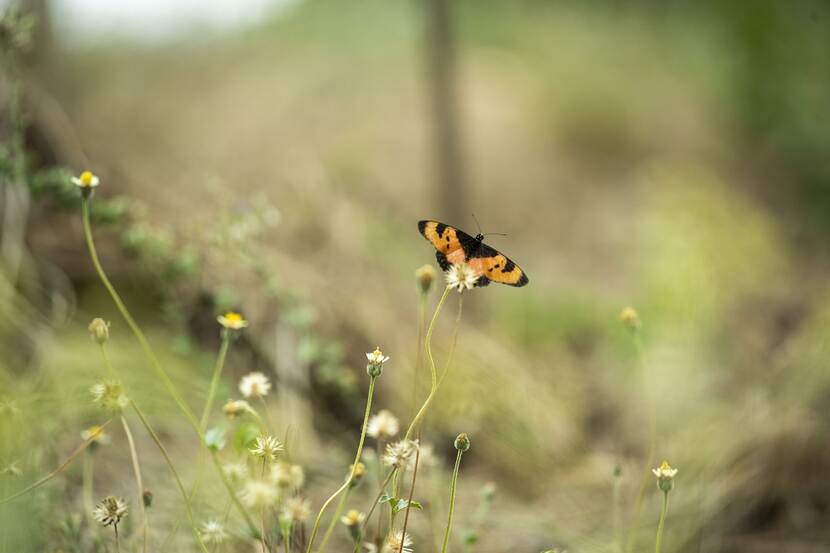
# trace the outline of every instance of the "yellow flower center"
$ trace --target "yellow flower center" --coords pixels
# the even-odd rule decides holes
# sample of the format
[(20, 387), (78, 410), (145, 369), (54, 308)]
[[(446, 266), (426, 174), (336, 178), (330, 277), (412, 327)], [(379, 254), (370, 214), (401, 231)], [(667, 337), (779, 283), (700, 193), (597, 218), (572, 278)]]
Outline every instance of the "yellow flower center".
[(225, 318), (230, 321), (237, 322), (238, 322), (242, 320), (242, 318), (241, 314), (234, 312), (230, 312), (226, 313)]
[(81, 173), (80, 178), (81, 183), (85, 186), (89, 186), (92, 184), (94, 176), (92, 172), (88, 171), (85, 171)]
[(671, 468), (667, 461), (664, 460), (661, 465), (660, 468), (661, 472), (662, 471), (670, 470)]

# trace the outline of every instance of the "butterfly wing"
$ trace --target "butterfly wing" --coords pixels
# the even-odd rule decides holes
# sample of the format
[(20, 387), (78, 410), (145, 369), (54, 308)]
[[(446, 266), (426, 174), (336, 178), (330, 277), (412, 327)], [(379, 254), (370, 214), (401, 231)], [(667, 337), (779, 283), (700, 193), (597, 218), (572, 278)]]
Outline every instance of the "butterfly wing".
[(435, 221), (423, 220), (418, 223), (419, 231), (436, 249), (436, 257), (442, 270), (447, 271), (452, 265), (464, 262), (468, 263), (478, 272), (482, 275), (477, 282), (476, 286), (485, 286), (491, 281), (502, 283), (514, 286), (524, 286), (529, 282), (525, 273), (511, 260), (496, 250), (457, 228)]

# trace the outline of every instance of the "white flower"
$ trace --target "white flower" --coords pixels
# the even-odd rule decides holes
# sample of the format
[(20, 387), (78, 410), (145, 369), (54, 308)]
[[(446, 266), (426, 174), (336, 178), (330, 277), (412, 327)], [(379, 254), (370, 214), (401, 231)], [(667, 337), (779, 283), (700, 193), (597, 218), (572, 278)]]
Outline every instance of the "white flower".
[(232, 330), (240, 330), (248, 326), (249, 322), (243, 318), (241, 314), (231, 311), (217, 317), (217, 320), (224, 328)]
[(217, 544), (222, 542), (227, 538), (227, 534), (224, 529), (223, 525), (217, 521), (208, 521), (202, 525), (201, 536), (204, 542)]
[(260, 508), (270, 506), (278, 499), (278, 490), (272, 483), (260, 480), (250, 480), (246, 482), (242, 491), (242, 499), (248, 506)]
[(390, 357), (384, 356), (382, 351), (377, 346), (374, 351), (366, 354), (367, 358), (370, 363), (377, 365), (381, 365), (389, 361)]
[(401, 531), (395, 531), (388, 536), (382, 549), (383, 553), (413, 553), (413, 542), (409, 534), (405, 534)]
[(239, 385), (239, 390), (245, 398), (256, 397), (263, 397), (267, 395), (271, 388), (271, 384), (268, 378), (260, 372), (252, 372), (242, 378)]
[(380, 439), (387, 439), (393, 437), (399, 433), (399, 420), (388, 410), (382, 410), (371, 417), (367, 425), (367, 435), (373, 438)]
[(120, 498), (112, 496), (108, 496), (97, 505), (93, 511), (93, 516), (97, 522), (103, 526), (116, 525), (127, 515), (128, 507), (126, 503)]
[(280, 488), (284, 488), (299, 489), (303, 485), (305, 476), (302, 466), (294, 464), (290, 464), (285, 462), (277, 462), (271, 468), (271, 480)]
[(279, 452), (283, 451), (283, 446), (277, 439), (272, 436), (262, 436), (256, 438), (254, 447), (249, 449), (249, 451), (253, 456), (262, 458), (269, 462), (274, 460)]
[(299, 497), (291, 497), (284, 502), (281, 513), (281, 518), (284, 520), (289, 520), (295, 522), (302, 522), (310, 516), (311, 512), (310, 502), (306, 499)]
[(461, 263), (452, 265), (446, 275), (446, 281), (448, 286), (456, 289), (460, 292), (473, 288), (478, 280), (480, 275), (473, 270), (471, 266), (465, 263)]
[(671, 467), (665, 459), (659, 468), (652, 469), (653, 474), (658, 478), (667, 478), (672, 479), (678, 473), (678, 469)]
[(408, 462), (418, 447), (418, 441), (402, 440), (397, 442), (387, 445), (385, 453), (382, 460), (388, 466), (399, 468), (403, 468)]
[(248, 477), (248, 466), (244, 463), (227, 463), (222, 466), (222, 469), (225, 475), (232, 481), (241, 481)]
[(77, 177), (72, 177), (72, 182), (80, 188), (93, 188), (99, 186), (99, 178), (90, 171), (84, 171)]
[(341, 522), (348, 527), (352, 527), (360, 525), (365, 521), (366, 514), (353, 509), (349, 511), (345, 515), (340, 518)]

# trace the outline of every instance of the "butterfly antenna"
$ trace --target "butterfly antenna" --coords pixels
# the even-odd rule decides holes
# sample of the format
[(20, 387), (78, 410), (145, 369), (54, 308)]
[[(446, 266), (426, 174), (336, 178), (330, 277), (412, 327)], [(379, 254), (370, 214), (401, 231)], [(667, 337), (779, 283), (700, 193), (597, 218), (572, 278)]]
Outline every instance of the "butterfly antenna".
[(478, 221), (474, 213), (471, 214), (477, 226), (479, 235), (480, 234), (482, 234), (482, 230)]
[(484, 236), (494, 235), (503, 236), (508, 236), (508, 234), (504, 233), (498, 233), (492, 232), (494, 233), (485, 233)]

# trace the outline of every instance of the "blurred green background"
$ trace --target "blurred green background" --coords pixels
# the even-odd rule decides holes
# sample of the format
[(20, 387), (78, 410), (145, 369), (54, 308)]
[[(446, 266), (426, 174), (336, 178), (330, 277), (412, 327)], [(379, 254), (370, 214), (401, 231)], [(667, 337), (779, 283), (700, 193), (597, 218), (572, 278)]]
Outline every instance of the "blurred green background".
[[(657, 414), (656, 458), (679, 468), (663, 551), (826, 551), (830, 546), (830, 420), (828, 241), (830, 234), (830, 4), (818, 1), (566, 1), (412, 0), (121, 3), (86, 0), (37, 0), (22, 6), (38, 15), (30, 49), (13, 60), (11, 32), (4, 26), (0, 162), (4, 194), (0, 390), (0, 470), (16, 462), (23, 475), (0, 474), (2, 497), (55, 468), (77, 445), (81, 428), (100, 420), (86, 393), (100, 371), (98, 354), (85, 329), (93, 316), (113, 321), (111, 350), (131, 392), (153, 416), (183, 468), (198, 445), (143, 361), (137, 347), (95, 276), (83, 244), (77, 198), (67, 176), (89, 167), (103, 180), (94, 200), (97, 238), (105, 265), (192, 406), (202, 406), (218, 341), (215, 314), (226, 308), (239, 308), (253, 324), (229, 360), (219, 399), (233, 396), (238, 377), (259, 369), (275, 380), (274, 416), (292, 427), (294, 454), (306, 467), (315, 509), (349, 462), (365, 397), (364, 353), (379, 344), (392, 359), (380, 382), (378, 404), (408, 421), (412, 411), (418, 297), (413, 272), (435, 256), (416, 230), (417, 219), (437, 218), (475, 234), (474, 212), (486, 231), (509, 234), (487, 240), (522, 266), (531, 278), (525, 289), (492, 286), (467, 293), (455, 362), (424, 431), (441, 462), (424, 482), (425, 513), (412, 517), (417, 551), (431, 551), (442, 524), (453, 436), (466, 430), (474, 442), (462, 469), (454, 551), (618, 551), (619, 535), (611, 512), (615, 480), (620, 487), (623, 535), (633, 532), (634, 551), (651, 549), (661, 500), (650, 479), (641, 517), (632, 516), (648, 450), (647, 395), (654, 394)], [(73, 467), (31, 496), (0, 508), (0, 551), (80, 551), (70, 529), (80, 514), (80, 467)], [(149, 484), (158, 497), (150, 519), (162, 537), (180, 514), (182, 503), (148, 437), (140, 435)], [(96, 487), (132, 494), (123, 439), (97, 457)], [(486, 482), (496, 483), (496, 497), (473, 547), (462, 547)], [(641, 313), (644, 369), (618, 312), (628, 304)], [(441, 360), (449, 349), (456, 298), (451, 296), (433, 341)], [(181, 529), (168, 551), (192, 550), (192, 537)], [(204, 517), (222, 509), (207, 495), (197, 507)]]

